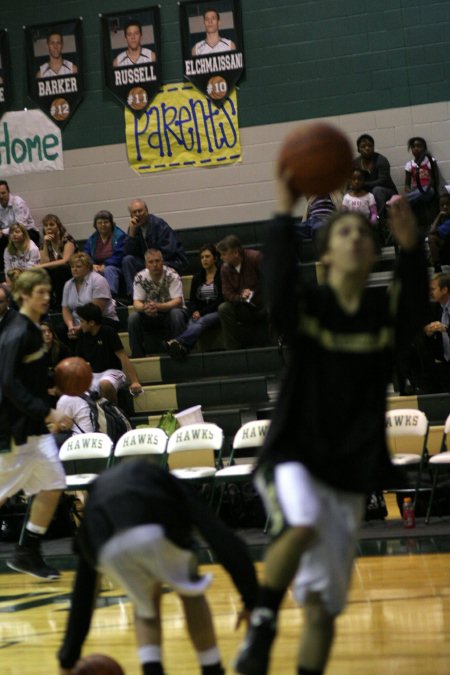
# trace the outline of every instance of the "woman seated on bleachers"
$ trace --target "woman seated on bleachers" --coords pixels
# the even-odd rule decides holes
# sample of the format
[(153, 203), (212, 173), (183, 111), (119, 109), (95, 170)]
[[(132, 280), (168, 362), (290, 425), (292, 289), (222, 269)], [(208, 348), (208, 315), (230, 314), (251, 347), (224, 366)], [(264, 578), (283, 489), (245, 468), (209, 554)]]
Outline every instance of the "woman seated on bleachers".
[(90, 302), (99, 306), (102, 312), (103, 323), (119, 330), (119, 320), (108, 283), (104, 277), (93, 270), (93, 264), (88, 254), (79, 252), (72, 255), (69, 262), (72, 278), (64, 285), (62, 303), (62, 313), (65, 326), (63, 331), (58, 330), (59, 338), (72, 340), (76, 339), (81, 328), (77, 308)]
[(35, 243), (30, 239), (28, 231), (22, 223), (13, 223), (9, 229), (9, 234), (8, 243), (4, 253), (4, 267), (5, 273), (14, 268), (24, 270), (32, 268), (39, 263), (39, 250)]
[(77, 245), (73, 236), (69, 234), (59, 218), (53, 214), (48, 214), (42, 219), (43, 229), (43, 245), (40, 252), (40, 266), (46, 269), (50, 276), (52, 284), (52, 309), (59, 309), (61, 304), (64, 285), (71, 277), (71, 272), (69, 262), (70, 258), (77, 250)]
[(120, 282), (123, 278), (121, 266), (124, 255), (124, 246), (127, 239), (127, 234), (115, 224), (113, 216), (111, 212), (106, 210), (101, 210), (94, 217), (93, 227), (95, 231), (87, 240), (84, 247), (85, 252), (90, 256), (94, 263), (94, 271), (103, 275), (110, 286), (113, 298), (117, 297), (119, 293), (119, 286)]
[(192, 279), (188, 309), (189, 322), (187, 327), (179, 336), (166, 342), (166, 346), (170, 356), (177, 359), (182, 359), (191, 351), (200, 336), (203, 332), (220, 323), (218, 311), (218, 307), (223, 301), (220, 270), (217, 251), (213, 244), (205, 244), (201, 248), (199, 253), (201, 268)]

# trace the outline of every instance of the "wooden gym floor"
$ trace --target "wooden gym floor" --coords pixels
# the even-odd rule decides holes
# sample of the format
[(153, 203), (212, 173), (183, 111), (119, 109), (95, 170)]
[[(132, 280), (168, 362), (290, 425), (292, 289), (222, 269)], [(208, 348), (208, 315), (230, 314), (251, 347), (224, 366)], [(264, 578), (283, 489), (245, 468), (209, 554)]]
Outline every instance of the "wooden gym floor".
[[(408, 539), (370, 542), (365, 554), (362, 546), (356, 562), (348, 608), (337, 622), (337, 636), (327, 672), (331, 675), (450, 675), (450, 536), (416, 540), (413, 531)], [(66, 570), (59, 581), (50, 583), (14, 573), (0, 573), (0, 675), (50, 675), (58, 672), (55, 654), (61, 642), (74, 572)], [(136, 654), (130, 606), (119, 588), (115, 588), (105, 579), (84, 653), (108, 653), (119, 661), (128, 675), (140, 675)], [(239, 599), (228, 577), (219, 566), (208, 565), (215, 575), (208, 596), (213, 612), (219, 645), (228, 673), (233, 673), (231, 663), (243, 635), (243, 628), (235, 633), (234, 626)], [(168, 592), (163, 596), (163, 640), (164, 662), (167, 675), (194, 675), (199, 672), (192, 647), (187, 638), (178, 600), (174, 593)], [(270, 673), (274, 675), (294, 675), (297, 639), (302, 627), (301, 613), (288, 593), (281, 612), (279, 636), (274, 649)], [(262, 563), (257, 563), (258, 573), (262, 572)]]

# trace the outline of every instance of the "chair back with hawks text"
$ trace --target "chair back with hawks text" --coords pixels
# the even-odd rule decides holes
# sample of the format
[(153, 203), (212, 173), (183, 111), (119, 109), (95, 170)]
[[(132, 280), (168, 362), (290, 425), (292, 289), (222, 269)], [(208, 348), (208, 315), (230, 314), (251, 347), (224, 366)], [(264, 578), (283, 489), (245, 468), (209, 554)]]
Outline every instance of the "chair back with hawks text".
[(432, 485), (429, 502), (428, 504), (425, 522), (428, 524), (435, 495), (439, 473), (442, 468), (450, 469), (450, 452), (448, 448), (450, 429), (450, 413), (445, 422), (439, 453), (432, 455), (428, 461), (428, 466), (433, 475)]
[(221, 469), (216, 473), (216, 480), (240, 480), (252, 473), (256, 462), (256, 455), (254, 451), (263, 445), (265, 439), (270, 425), (270, 419), (254, 420), (246, 423), (239, 428), (234, 437), (228, 466)]
[(150, 427), (144, 427), (130, 430), (123, 434), (117, 442), (114, 451), (114, 464), (118, 463), (125, 457), (137, 457), (149, 459), (164, 467), (167, 465), (167, 447), (168, 437), (166, 433), (163, 429)]
[(195, 423), (179, 427), (170, 437), (167, 446), (169, 470), (179, 478), (191, 481), (207, 481), (213, 478), (221, 459), (221, 453), (223, 442), (223, 430), (214, 423)]
[(421, 480), (423, 469), (428, 460), (428, 444), (429, 422), (424, 412), (409, 408), (391, 410), (386, 413), (386, 432), (391, 454), (391, 459), (394, 465), (407, 468), (412, 467), (417, 468), (417, 476), (414, 488), (405, 489), (401, 488), (393, 491), (404, 492), (414, 490), (414, 505), (416, 504), (418, 492), (421, 488)]
[(215, 512), (219, 513), (222, 503), (227, 484), (248, 482), (254, 469), (256, 461), (256, 456), (255, 451), (262, 446), (266, 437), (270, 424), (269, 418), (262, 420), (254, 420), (246, 423), (239, 428), (234, 437), (228, 465), (218, 470), (215, 475), (215, 485), (221, 488)]
[(104, 433), (98, 432), (93, 432), (74, 435), (66, 440), (61, 447), (59, 452), (59, 456), (64, 466), (66, 472), (67, 490), (80, 490), (87, 489), (89, 485), (100, 473), (108, 468), (112, 460), (112, 456), (113, 442), (109, 436)]

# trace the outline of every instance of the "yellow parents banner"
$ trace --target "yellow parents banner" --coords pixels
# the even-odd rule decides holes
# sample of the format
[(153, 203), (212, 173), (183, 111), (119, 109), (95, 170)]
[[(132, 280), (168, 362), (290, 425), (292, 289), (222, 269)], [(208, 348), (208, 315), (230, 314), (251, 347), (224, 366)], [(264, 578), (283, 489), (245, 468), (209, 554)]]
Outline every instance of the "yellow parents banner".
[(177, 168), (213, 166), (233, 163), (241, 161), (241, 152), (236, 95), (234, 91), (225, 101), (222, 107), (218, 108), (206, 97), (190, 84), (180, 83), (164, 86), (139, 118), (125, 107), (126, 143), (130, 166), (139, 174)]

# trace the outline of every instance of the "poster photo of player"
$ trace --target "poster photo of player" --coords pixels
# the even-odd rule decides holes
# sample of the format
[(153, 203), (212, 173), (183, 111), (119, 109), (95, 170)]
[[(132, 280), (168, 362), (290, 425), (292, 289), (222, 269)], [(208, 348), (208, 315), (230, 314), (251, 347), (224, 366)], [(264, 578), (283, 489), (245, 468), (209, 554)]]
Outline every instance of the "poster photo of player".
[(160, 7), (156, 6), (144, 9), (101, 15), (102, 26), (105, 78), (107, 87), (122, 104), (128, 106), (131, 111), (138, 115), (145, 109), (161, 87)]
[(82, 71), (82, 46), (81, 33), (82, 19), (75, 19), (62, 22), (25, 27), (29, 90), (29, 97), (60, 126), (64, 126), (68, 122), (83, 96)]
[(244, 60), (241, 10), (239, 0), (187, 0), (179, 5), (180, 26), (184, 64), (184, 77), (189, 80), (218, 106), (222, 105), (244, 71)]

